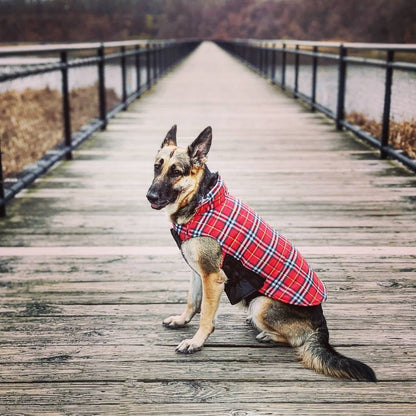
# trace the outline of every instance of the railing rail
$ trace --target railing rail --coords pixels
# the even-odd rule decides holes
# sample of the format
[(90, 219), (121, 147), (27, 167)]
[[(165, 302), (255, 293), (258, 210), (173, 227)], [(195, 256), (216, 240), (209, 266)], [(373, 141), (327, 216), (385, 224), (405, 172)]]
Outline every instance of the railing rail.
[[(242, 61), (256, 72), (270, 80), (274, 84), (278, 84), (282, 89), (292, 93), (295, 98), (299, 98), (311, 106), (311, 110), (318, 110), (335, 120), (337, 129), (347, 129), (380, 150), (381, 158), (390, 157), (399, 161), (412, 170), (416, 172), (416, 161), (402, 150), (392, 147), (389, 141), (389, 128), (391, 121), (391, 100), (394, 70), (401, 70), (416, 73), (416, 44), (402, 44), (319, 42), (288, 40), (268, 40), (236, 39), (232, 41), (217, 40), (217, 44)], [(347, 69), (349, 64), (356, 64), (384, 69), (384, 99), (382, 109), (380, 137), (376, 137), (360, 128), (346, 119), (345, 108), (345, 99), (347, 84)], [(338, 67), (336, 107), (332, 109), (317, 99), (317, 91), (319, 84), (317, 77), (318, 60), (330, 60)], [(300, 56), (310, 58), (310, 94), (300, 90), (299, 85)], [(406, 53), (411, 55), (412, 62), (395, 62), (395, 55)], [(287, 62), (289, 56), (293, 58), (293, 74), (289, 74), (289, 70)], [(289, 86), (287, 80), (288, 75), (293, 75), (293, 86)], [(384, 59), (374, 58), (370, 54), (384, 54)], [(276, 70), (280, 70), (280, 79), (276, 79)]]
[[(118, 112), (126, 109), (131, 102), (140, 97), (142, 93), (148, 89), (173, 66), (193, 50), (201, 41), (191, 39), (189, 40), (166, 40), (80, 43), (74, 44), (33, 45), (0, 47), (0, 61), (6, 57), (26, 57), (53, 56), (53, 61), (40, 64), (23, 66), (17, 70), (9, 72), (0, 72), (0, 86), (9, 81), (21, 79), (32, 76), (57, 72), (61, 74), (61, 85), (60, 92), (62, 96), (63, 144), (58, 146), (36, 163), (34, 168), (11, 180), (5, 179), (2, 166), (2, 148), (0, 139), (0, 217), (6, 215), (6, 203), (59, 160), (63, 158), (71, 159), (73, 150), (99, 129), (105, 129), (108, 121)], [(93, 119), (87, 127), (83, 126), (81, 131), (75, 132), (71, 131), (71, 111), (69, 78), (72, 69), (84, 66), (96, 66), (97, 70), (98, 106), (97, 117)], [(106, 100), (106, 69), (110, 62), (114, 68), (114, 62), (118, 62), (121, 73), (121, 91), (120, 104), (110, 109)], [(127, 59), (134, 60), (136, 84), (132, 92), (127, 90)], [(71, 58), (72, 52), (80, 55)]]

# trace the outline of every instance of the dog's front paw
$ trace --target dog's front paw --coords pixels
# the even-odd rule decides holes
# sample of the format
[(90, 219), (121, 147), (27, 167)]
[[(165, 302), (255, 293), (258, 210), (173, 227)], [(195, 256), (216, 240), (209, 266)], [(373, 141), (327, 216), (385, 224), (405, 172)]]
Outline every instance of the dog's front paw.
[(163, 321), (163, 325), (168, 328), (172, 329), (181, 328), (185, 326), (188, 323), (185, 318), (181, 315), (176, 315), (178, 316), (171, 316), (167, 318)]
[(191, 354), (201, 350), (203, 345), (203, 344), (194, 341), (194, 339), (185, 339), (177, 346), (176, 351), (177, 352), (187, 354)]

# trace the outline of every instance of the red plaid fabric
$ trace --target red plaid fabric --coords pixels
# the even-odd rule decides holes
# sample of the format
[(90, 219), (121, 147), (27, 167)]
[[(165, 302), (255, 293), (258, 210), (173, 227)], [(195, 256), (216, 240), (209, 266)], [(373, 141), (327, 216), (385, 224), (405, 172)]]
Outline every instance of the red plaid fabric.
[(286, 303), (303, 306), (311, 306), (321, 304), (327, 297), (325, 286), (308, 264), (293, 245), (263, 220), (249, 207), (238, 199), (229, 194), (222, 180), (218, 176), (218, 181), (199, 205), (193, 218), (186, 224), (174, 224), (174, 228), (183, 242), (194, 237), (206, 236), (214, 238), (221, 244), (223, 255), (228, 254), (240, 261), (245, 267), (261, 276), (265, 281), (259, 292), (266, 296)]

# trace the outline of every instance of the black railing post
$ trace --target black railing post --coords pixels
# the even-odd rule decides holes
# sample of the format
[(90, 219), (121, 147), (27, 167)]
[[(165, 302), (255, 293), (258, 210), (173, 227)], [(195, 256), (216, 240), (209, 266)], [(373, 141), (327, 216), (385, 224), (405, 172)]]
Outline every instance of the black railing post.
[(175, 45), (173, 51), (173, 55), (172, 66), (175, 66), (178, 59), (179, 51), (179, 46), (177, 41), (176, 40)]
[(172, 68), (173, 67), (175, 62), (176, 52), (177, 47), (176, 40), (171, 47), (170, 58), (170, 68)]
[(151, 45), (148, 43), (147, 42), (146, 49), (146, 63), (147, 81), (147, 89), (150, 89), (152, 84), (151, 75), (151, 64), (150, 60), (151, 56)]
[(105, 77), (105, 51), (104, 44), (101, 44), (98, 50), (98, 55), (99, 59), (98, 64), (98, 86), (99, 92), (98, 90), (99, 96), (99, 117), (102, 123), (101, 129), (103, 130), (106, 129), (107, 123), (107, 107), (106, 100)]
[(259, 68), (260, 74), (261, 75), (263, 76), (264, 74), (264, 64), (265, 62), (264, 57), (264, 53), (265, 51), (263, 45), (260, 43), (258, 46), (260, 54)]
[(389, 144), (390, 120), (391, 98), (391, 93), (393, 78), (393, 68), (392, 63), (394, 59), (394, 50), (388, 50), (387, 53), (386, 64), (385, 87), (384, 103), (383, 114), (382, 126), (381, 141), (381, 148), (380, 157), (384, 160), (387, 156), (385, 149)]
[(298, 96), (298, 88), (299, 70), (299, 46), (300, 45), (296, 44), (295, 49), (295, 74), (294, 87), (294, 95), (293, 93), (294, 98), (297, 98)]
[(64, 131), (64, 139), (65, 145), (67, 149), (65, 154), (66, 160), (72, 160), (72, 151), (71, 128), (70, 100), (69, 93), (68, 70), (68, 55), (66, 49), (61, 52), (61, 63), (62, 85), (62, 103)]
[(175, 54), (175, 65), (177, 64), (180, 59), (183, 47), (183, 45), (178, 42), (176, 43)]
[(254, 68), (256, 67), (257, 51), (254, 45), (249, 45), (251, 58), (250, 57), (252, 65)]
[(285, 82), (286, 78), (286, 53), (287, 55), (286, 49), (286, 45), (287, 44), (283, 43), (282, 48), (282, 68), (281, 83), (281, 87), (284, 91), (286, 88)]
[(264, 60), (263, 73), (266, 79), (268, 79), (269, 67), (269, 51), (266, 43), (264, 46)]
[(158, 75), (160, 79), (163, 75), (163, 45), (160, 41), (159, 45), (158, 58)]
[(166, 47), (165, 56), (165, 72), (167, 72), (170, 68), (171, 65), (172, 45), (171, 43), (168, 43)]
[(272, 84), (276, 84), (275, 77), (276, 57), (276, 49), (275, 51), (276, 44), (272, 44), (271, 59), (271, 80)]
[(121, 76), (122, 82), (122, 99), (123, 109), (126, 110), (127, 106), (127, 84), (126, 63), (126, 55), (125, 53), (126, 51), (124, 46), (122, 46), (120, 50), (121, 54), (121, 72), (122, 78)]
[(165, 45), (162, 41), (159, 46), (160, 46), (159, 55), (159, 76), (162, 77), (164, 73), (164, 59)]
[(166, 45), (163, 43), (161, 43), (160, 48), (160, 74), (162, 77), (165, 71), (165, 55)]
[(154, 69), (154, 77), (155, 81), (157, 81), (159, 77), (159, 44), (157, 43), (155, 44), (153, 61)]
[(316, 86), (317, 80), (317, 71), (318, 59), (317, 55), (318, 51), (318, 47), (313, 45), (312, 69), (312, 79), (311, 92), (312, 90), (311, 99), (311, 107), (312, 111), (315, 111), (316, 96), (317, 84)]
[(170, 61), (171, 45), (169, 41), (165, 46), (165, 50), (164, 55), (165, 53), (164, 62), (164, 72), (167, 72), (169, 69), (170, 65)]
[(341, 131), (342, 127), (342, 122), (344, 119), (344, 109), (345, 97), (346, 75), (346, 63), (345, 59), (347, 52), (346, 48), (341, 44), (339, 48), (339, 63), (338, 86), (337, 108), (336, 115), (336, 128)]
[(157, 43), (156, 43), (152, 46), (151, 55), (151, 59), (152, 77), (152, 84), (156, 84), (155, 83), (157, 80), (157, 67), (156, 63), (157, 57)]
[(261, 59), (262, 57), (261, 52), (261, 48), (258, 46), (253, 45), (253, 48), (255, 48), (256, 56), (256, 62), (255, 67), (258, 73), (260, 71), (261, 73)]
[(2, 163), (2, 154), (1, 141), (0, 143), (0, 217), (5, 217), (6, 215), (5, 199), (4, 182), (3, 172)]
[(140, 57), (140, 47), (139, 45), (135, 45), (135, 59), (136, 79), (136, 90), (137, 98), (140, 98), (141, 94), (141, 76)]
[(176, 40), (173, 46), (172, 45), (171, 62), (171, 67), (174, 67), (176, 62), (178, 50), (178, 45)]

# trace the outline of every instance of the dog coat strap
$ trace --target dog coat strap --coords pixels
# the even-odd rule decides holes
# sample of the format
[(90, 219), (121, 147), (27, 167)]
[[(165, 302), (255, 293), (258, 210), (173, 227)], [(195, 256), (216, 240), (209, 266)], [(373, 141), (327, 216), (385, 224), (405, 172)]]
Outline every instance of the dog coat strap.
[(182, 241), (178, 233), (177, 233), (174, 228), (170, 229), (171, 234), (175, 241), (179, 249), (181, 248), (182, 242)]
[(237, 260), (233, 257), (227, 254), (225, 254), (222, 268), (227, 277), (227, 280), (225, 284), (225, 291), (229, 300), (232, 305), (239, 303), (242, 300), (258, 292), (260, 288), (264, 285), (264, 278), (244, 267), (241, 262)]

